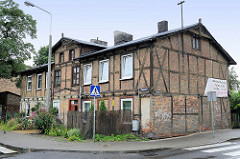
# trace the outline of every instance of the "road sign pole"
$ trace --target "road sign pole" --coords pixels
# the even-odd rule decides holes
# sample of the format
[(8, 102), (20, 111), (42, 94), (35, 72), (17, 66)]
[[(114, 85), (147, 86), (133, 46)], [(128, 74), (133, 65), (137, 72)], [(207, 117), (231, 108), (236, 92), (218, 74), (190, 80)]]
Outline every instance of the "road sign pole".
[(95, 95), (94, 97), (94, 113), (93, 126), (93, 140), (95, 143)]
[(212, 128), (213, 138), (214, 136), (214, 120), (213, 107), (213, 101), (211, 101), (211, 105), (212, 117)]

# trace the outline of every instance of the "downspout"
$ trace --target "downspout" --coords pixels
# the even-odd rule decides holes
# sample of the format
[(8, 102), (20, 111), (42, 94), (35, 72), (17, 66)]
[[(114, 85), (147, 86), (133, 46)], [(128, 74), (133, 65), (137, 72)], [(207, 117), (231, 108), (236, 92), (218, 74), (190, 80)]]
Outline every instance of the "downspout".
[(138, 56), (138, 60), (139, 58), (138, 63), (138, 70), (139, 68), (138, 75), (138, 89), (137, 87), (138, 91), (137, 90), (138, 94), (138, 105), (139, 119), (139, 135), (141, 132), (141, 108), (140, 104), (141, 106), (140, 101), (139, 87), (140, 89), (139, 85), (140, 87), (140, 59), (139, 50), (139, 46), (138, 46), (137, 50)]

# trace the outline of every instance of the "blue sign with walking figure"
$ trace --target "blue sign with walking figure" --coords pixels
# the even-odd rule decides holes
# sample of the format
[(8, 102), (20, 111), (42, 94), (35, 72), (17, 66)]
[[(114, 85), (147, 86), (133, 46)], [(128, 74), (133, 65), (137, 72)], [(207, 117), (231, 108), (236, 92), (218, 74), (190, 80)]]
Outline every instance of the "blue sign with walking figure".
[(100, 97), (100, 86), (92, 85), (90, 87), (90, 96), (96, 97)]

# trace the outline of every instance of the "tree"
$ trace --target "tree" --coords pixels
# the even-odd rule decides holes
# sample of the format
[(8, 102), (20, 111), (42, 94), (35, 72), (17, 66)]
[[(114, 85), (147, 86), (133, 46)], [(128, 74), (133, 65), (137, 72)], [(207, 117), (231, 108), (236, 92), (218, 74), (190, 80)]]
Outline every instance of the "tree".
[(239, 90), (240, 85), (240, 81), (236, 78), (238, 78), (237, 72), (236, 74), (234, 67), (231, 67), (230, 71), (229, 72), (229, 89), (233, 91), (238, 90)]
[(104, 99), (102, 97), (100, 104), (99, 110), (102, 111), (107, 111), (107, 110)]
[(231, 91), (231, 95), (230, 102), (231, 110), (234, 111), (239, 111), (240, 107), (240, 91), (236, 92)]
[(24, 61), (30, 59), (32, 55), (30, 54), (34, 52), (34, 48), (32, 44), (24, 41), (28, 35), (30, 37), (33, 39), (36, 38), (36, 22), (31, 15), (26, 14), (20, 9), (18, 4), (17, 4), (11, 0), (4, 0), (0, 2), (0, 67), (0, 78), (9, 78), (14, 75), (19, 71), (25, 69)]
[[(34, 65), (38, 66), (48, 63), (48, 56), (49, 50), (49, 46), (43, 46), (45, 47), (41, 47), (37, 53), (35, 53), (34, 60)], [(54, 61), (54, 57), (52, 53), (52, 57), (51, 59), (52, 63)]]

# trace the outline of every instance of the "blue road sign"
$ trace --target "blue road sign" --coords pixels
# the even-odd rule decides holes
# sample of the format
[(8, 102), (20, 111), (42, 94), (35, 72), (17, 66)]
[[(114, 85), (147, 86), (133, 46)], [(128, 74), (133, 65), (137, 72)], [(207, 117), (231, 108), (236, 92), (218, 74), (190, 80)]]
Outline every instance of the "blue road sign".
[(100, 97), (100, 86), (91, 85), (90, 88), (90, 96), (96, 97)]

